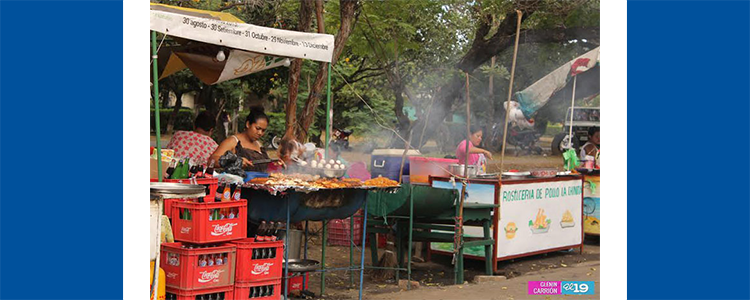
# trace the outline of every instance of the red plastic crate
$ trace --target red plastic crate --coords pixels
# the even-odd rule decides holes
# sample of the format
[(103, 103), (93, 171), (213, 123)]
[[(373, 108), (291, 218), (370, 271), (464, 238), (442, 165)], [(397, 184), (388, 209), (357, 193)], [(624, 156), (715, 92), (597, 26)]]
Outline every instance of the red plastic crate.
[[(280, 240), (271, 242), (256, 242), (254, 238), (245, 239), (231, 242), (237, 247), (237, 261), (235, 282), (249, 282), (264, 281), (278, 279), (282, 277), (283, 261), (283, 252), (284, 242)], [(275, 253), (275, 256), (263, 259), (253, 259), (253, 251), (263, 251)]]
[[(349, 246), (351, 235), (350, 236), (351, 228), (350, 224), (352, 217), (345, 219), (331, 220), (328, 224), (328, 244), (334, 246)], [(354, 231), (353, 238), (354, 245), (360, 245), (362, 238), (362, 224), (361, 211), (354, 216), (354, 222), (353, 227)]]
[(234, 296), (234, 286), (230, 286), (228, 287), (216, 288), (201, 290), (184, 290), (172, 289), (167, 286), (166, 292), (166, 296), (165, 300), (206, 300), (210, 299), (215, 300), (231, 300), (236, 299)]
[[(223, 287), (230, 286), (234, 284), (236, 253), (236, 246), (232, 244), (223, 244), (216, 246), (209, 246), (205, 248), (183, 248), (183, 244), (187, 247), (192, 245), (180, 243), (164, 243), (161, 249), (161, 262), (160, 266), (164, 269), (166, 277), (166, 286), (170, 288), (182, 290), (192, 290)], [(207, 257), (215, 258), (217, 255), (221, 255), (222, 259), (228, 260), (219, 265), (208, 266), (209, 262), (204, 266), (200, 266), (201, 261)]]
[[(222, 242), (246, 238), (247, 226), (247, 200), (206, 203), (188, 202), (180, 201), (172, 203), (172, 210), (171, 214), (172, 218), (174, 239), (177, 241), (200, 244)], [(212, 220), (212, 211), (216, 209), (222, 211), (225, 216), (224, 219)], [(190, 218), (183, 217), (186, 209), (190, 212)], [(236, 217), (229, 219), (228, 217), (231, 211)]]
[[(299, 275), (291, 277), (289, 277), (288, 282), (289, 280), (289, 287), (288, 292), (290, 293), (296, 291), (301, 291), (305, 289), (306, 289), (304, 285), (306, 280), (307, 285), (309, 286), (310, 281), (309, 280), (309, 273), (307, 272), (303, 274), (305, 275)], [(281, 283), (281, 288), (283, 292), (284, 286), (284, 281), (282, 278)], [(291, 274), (286, 275), (291, 276)]]
[[(281, 279), (274, 279), (276, 280), (271, 280), (256, 282), (239, 282), (235, 284), (234, 291), (234, 295), (235, 299), (239, 299), (274, 300), (280, 299), (281, 295)], [(255, 293), (263, 293), (267, 293), (267, 296), (261, 296)]]
[[(207, 178), (196, 178), (196, 183), (205, 187), (206, 191), (205, 190), (206, 196), (203, 197), (205, 202), (214, 202), (216, 196), (216, 192), (218, 188), (218, 178), (212, 177)], [(193, 184), (192, 179), (163, 179), (163, 182), (181, 183), (188, 184)], [(157, 182), (157, 179), (151, 179), (151, 182)]]

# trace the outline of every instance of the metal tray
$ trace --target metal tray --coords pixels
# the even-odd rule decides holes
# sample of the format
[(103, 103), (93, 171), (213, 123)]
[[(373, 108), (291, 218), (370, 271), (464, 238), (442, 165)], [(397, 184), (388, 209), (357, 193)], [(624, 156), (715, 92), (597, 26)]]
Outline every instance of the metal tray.
[(181, 198), (197, 198), (205, 196), (205, 187), (201, 185), (175, 183), (155, 182), (150, 183), (151, 196), (159, 196), (166, 199)]
[[(288, 264), (288, 272), (296, 273), (313, 271), (320, 268), (320, 264), (318, 261), (307, 259), (289, 259)], [(284, 265), (286, 264), (281, 264)]]

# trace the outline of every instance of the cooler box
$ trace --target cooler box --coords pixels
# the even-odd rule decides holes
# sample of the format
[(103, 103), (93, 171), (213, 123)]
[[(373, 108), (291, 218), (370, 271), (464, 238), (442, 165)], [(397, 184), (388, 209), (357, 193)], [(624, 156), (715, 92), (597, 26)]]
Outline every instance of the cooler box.
[(458, 163), (458, 159), (433, 158), (423, 157), (410, 157), (410, 175), (409, 177), (410, 183), (416, 183), (429, 184), (429, 176), (450, 176), (449, 170), (449, 165)]
[[(371, 155), (371, 163), (370, 165), (372, 178), (376, 178), (380, 176), (399, 181), (399, 172), (401, 165), (401, 160), (404, 153), (404, 149), (375, 149)], [(409, 174), (410, 166), (409, 157), (414, 156), (419, 156), (422, 154), (417, 150), (412, 150), (414, 149), (408, 151), (402, 174), (407, 175)]]

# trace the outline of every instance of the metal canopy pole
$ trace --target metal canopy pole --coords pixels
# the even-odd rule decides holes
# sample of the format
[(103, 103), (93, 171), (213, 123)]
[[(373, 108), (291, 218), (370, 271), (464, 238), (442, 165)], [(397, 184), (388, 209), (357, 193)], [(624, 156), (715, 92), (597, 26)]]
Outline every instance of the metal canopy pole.
[(572, 149), (572, 143), (573, 137), (572, 133), (574, 110), (575, 92), (576, 88), (577, 76), (573, 75), (573, 79), (572, 96), (571, 101), (570, 118), (570, 122), (568, 139), (568, 143), (567, 147), (568, 149)]
[(327, 95), (326, 118), (326, 131), (325, 150), (325, 154), (324, 156), (326, 160), (331, 159), (328, 154), (330, 138), (332, 123), (332, 118), (331, 95), (331, 88), (330, 90), (331, 82), (331, 63), (328, 63), (327, 86)]
[[(161, 183), (162, 179), (161, 152), (160, 137), (160, 132), (158, 90), (158, 78), (157, 55), (156, 31), (151, 31), (152, 58), (153, 62), (153, 80), (156, 126), (156, 137), (158, 181)], [(161, 215), (159, 215), (157, 232), (159, 232), (156, 243), (157, 245), (157, 253), (154, 265), (152, 284), (151, 299), (157, 299), (159, 281), (160, 259), (159, 255), (160, 249), (160, 241)], [(159, 201), (159, 205), (158, 212), (161, 213), (162, 209), (162, 201)]]
[(504, 158), (506, 146), (507, 134), (507, 130), (509, 121), (508, 118), (509, 118), (510, 102), (512, 98), (512, 93), (513, 85), (517, 54), (520, 32), (520, 28), (523, 14), (520, 10), (516, 10), (517, 14), (517, 28), (515, 38), (515, 44), (510, 77), (510, 81), (508, 91), (507, 105), (505, 108), (506, 112), (505, 114), (504, 125), (503, 140), (501, 154), (500, 172), (503, 172), (504, 164)]
[[(153, 79), (154, 99), (155, 115), (156, 137), (157, 161), (158, 181), (162, 182), (163, 178), (162, 177), (161, 151), (160, 138), (160, 122), (159, 99), (158, 76), (158, 61), (156, 37), (156, 32), (151, 30), (151, 41), (153, 68)], [(159, 272), (154, 272), (157, 274)]]

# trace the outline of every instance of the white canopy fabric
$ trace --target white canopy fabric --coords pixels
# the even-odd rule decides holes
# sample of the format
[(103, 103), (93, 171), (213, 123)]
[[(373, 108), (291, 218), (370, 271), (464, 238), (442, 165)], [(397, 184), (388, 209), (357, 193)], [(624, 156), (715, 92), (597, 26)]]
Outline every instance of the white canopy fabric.
[(150, 14), (150, 29), (167, 35), (253, 52), (284, 57), (290, 57), (327, 62), (331, 62), (334, 45), (334, 36), (329, 34), (308, 33), (263, 27), (249, 24), (225, 21), (195, 16), (174, 11), (155, 9), (153, 5)]

